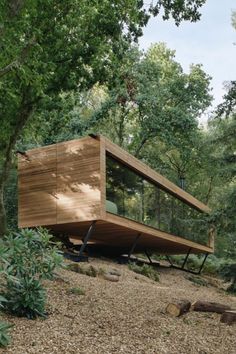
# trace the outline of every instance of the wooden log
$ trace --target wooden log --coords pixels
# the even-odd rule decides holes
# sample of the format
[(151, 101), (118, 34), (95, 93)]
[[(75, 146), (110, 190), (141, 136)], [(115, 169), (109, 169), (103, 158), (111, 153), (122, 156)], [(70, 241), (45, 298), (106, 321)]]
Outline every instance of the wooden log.
[(191, 306), (191, 305), (190, 301), (186, 300), (181, 300), (175, 303), (169, 303), (166, 308), (166, 312), (171, 315), (175, 317), (178, 317), (188, 312)]
[(225, 311), (221, 316), (220, 322), (221, 321), (223, 323), (230, 325), (234, 323), (236, 323), (236, 310), (233, 310), (229, 311)]
[(196, 301), (196, 302), (192, 304), (192, 309), (193, 311), (206, 312), (213, 312), (222, 314), (223, 313), (228, 310), (231, 310), (230, 306), (214, 302), (202, 301)]

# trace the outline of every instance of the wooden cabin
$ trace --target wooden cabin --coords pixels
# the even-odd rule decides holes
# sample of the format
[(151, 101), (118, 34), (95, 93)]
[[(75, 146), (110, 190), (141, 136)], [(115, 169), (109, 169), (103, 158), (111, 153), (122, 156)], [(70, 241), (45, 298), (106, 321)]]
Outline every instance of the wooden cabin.
[(73, 239), (84, 240), (85, 236), (89, 242), (102, 248), (114, 249), (119, 254), (148, 250), (160, 254), (184, 254), (189, 252), (194, 253), (204, 253), (208, 254), (213, 252), (213, 238), (205, 217), (211, 211), (207, 206), (131, 155), (113, 143), (103, 136), (89, 136), (76, 140), (68, 141), (27, 151), (24, 155), (20, 155), (18, 167), (19, 179), (19, 228), (44, 226), (56, 234), (67, 234)]

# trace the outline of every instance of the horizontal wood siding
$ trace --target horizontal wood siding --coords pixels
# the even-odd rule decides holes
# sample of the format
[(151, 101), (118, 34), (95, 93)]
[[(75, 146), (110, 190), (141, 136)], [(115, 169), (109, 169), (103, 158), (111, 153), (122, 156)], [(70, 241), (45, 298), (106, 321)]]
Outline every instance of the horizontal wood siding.
[(89, 137), (81, 139), (57, 144), (28, 151), (26, 157), (19, 155), (18, 174), (19, 174), (18, 185), (19, 195), (18, 210), (18, 227), (43, 226), (96, 219), (100, 218), (101, 204), (101, 194), (100, 190), (101, 186), (100, 165), (100, 143), (96, 140)]
[(18, 160), (18, 223), (19, 227), (25, 227), (45, 225), (56, 224), (56, 145), (45, 147), (28, 151), (26, 157), (19, 155)]
[(101, 194), (100, 189), (101, 185), (100, 166), (100, 144), (97, 140), (87, 137), (82, 139), (70, 141), (63, 143), (57, 144), (57, 224), (67, 223), (81, 221), (92, 220), (100, 218), (101, 202)]

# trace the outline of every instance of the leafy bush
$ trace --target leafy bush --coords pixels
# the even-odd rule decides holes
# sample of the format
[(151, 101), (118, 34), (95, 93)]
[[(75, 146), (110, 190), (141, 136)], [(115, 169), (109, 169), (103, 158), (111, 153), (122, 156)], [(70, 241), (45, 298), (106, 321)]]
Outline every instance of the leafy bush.
[(8, 285), (8, 289), (6, 294), (7, 302), (5, 308), (10, 312), (15, 315), (19, 317), (23, 317), (25, 316), (30, 319), (34, 319), (38, 316), (46, 317), (45, 316), (46, 292), (42, 285), (38, 279), (30, 278), (23, 278), (18, 282), (12, 282)]
[(14, 325), (4, 322), (0, 321), (0, 347), (6, 347), (10, 342), (10, 338), (11, 340), (9, 333), (9, 329)]
[[(222, 263), (222, 260), (213, 255), (209, 255), (204, 265), (203, 269), (204, 273), (215, 275), (217, 274), (221, 263)], [(185, 268), (194, 271), (198, 271), (200, 268), (203, 261), (203, 257), (202, 256), (194, 255), (190, 255), (186, 264)], [(183, 263), (186, 256), (184, 255), (179, 255), (177, 256), (171, 256), (170, 258), (172, 259), (173, 263), (179, 265), (177, 266), (182, 266)]]
[(219, 270), (219, 274), (227, 281), (230, 281), (231, 283), (229, 287), (228, 286), (227, 291), (231, 293), (236, 294), (236, 263), (225, 263), (225, 264), (221, 266)]
[(197, 285), (202, 286), (208, 286), (208, 282), (204, 279), (198, 276), (194, 275), (189, 275), (185, 277), (187, 278), (185, 279), (187, 279)]
[(74, 287), (74, 288), (69, 289), (69, 293), (71, 293), (77, 295), (85, 295), (85, 291), (82, 289), (78, 287)]
[(29, 318), (33, 318), (45, 315), (45, 306), (46, 298), (45, 291), (42, 285), (42, 279), (52, 279), (55, 268), (62, 264), (62, 256), (60, 255), (56, 244), (51, 241), (51, 236), (46, 229), (38, 228), (40, 229), (24, 229), (17, 233), (11, 234), (0, 241), (0, 286), (1, 292), (7, 301), (4, 305), (5, 309), (18, 316), (25, 316)]
[(100, 271), (96, 269), (96, 268), (91, 265), (87, 266), (88, 267), (79, 265), (81, 264), (75, 263), (71, 263), (66, 266), (67, 269), (80, 274), (86, 275), (92, 277), (97, 277), (95, 276), (99, 275)]
[(138, 274), (144, 275), (145, 276), (153, 280), (158, 282), (159, 280), (159, 276), (156, 270), (152, 267), (146, 264), (144, 264), (141, 266), (134, 263), (129, 263), (128, 268), (129, 266), (129, 269)]

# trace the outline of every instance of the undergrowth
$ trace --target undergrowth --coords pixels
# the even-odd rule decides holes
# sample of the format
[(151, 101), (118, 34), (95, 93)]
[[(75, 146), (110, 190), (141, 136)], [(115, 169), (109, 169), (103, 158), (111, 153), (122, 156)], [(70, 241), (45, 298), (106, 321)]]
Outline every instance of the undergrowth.
[(58, 250), (57, 245), (51, 241), (52, 237), (46, 229), (38, 228), (40, 229), (23, 229), (17, 233), (13, 233), (3, 238), (0, 242), (0, 293), (6, 300), (2, 303), (3, 309), (17, 316), (22, 316), (33, 319), (39, 316), (46, 316), (45, 306), (46, 304), (46, 292), (42, 283), (42, 279), (52, 279), (56, 267), (62, 264), (63, 259)]
[(138, 274), (144, 275), (145, 276), (157, 282), (159, 281), (159, 276), (157, 272), (153, 267), (146, 264), (141, 265), (141, 266), (135, 263), (129, 263), (128, 265), (129, 269)]
[(5, 321), (0, 321), (0, 347), (5, 347), (10, 343), (11, 339), (9, 332), (9, 329), (14, 325), (4, 322)]
[(82, 289), (78, 287), (74, 287), (70, 289), (69, 288), (69, 293), (76, 295), (85, 295), (85, 291)]

